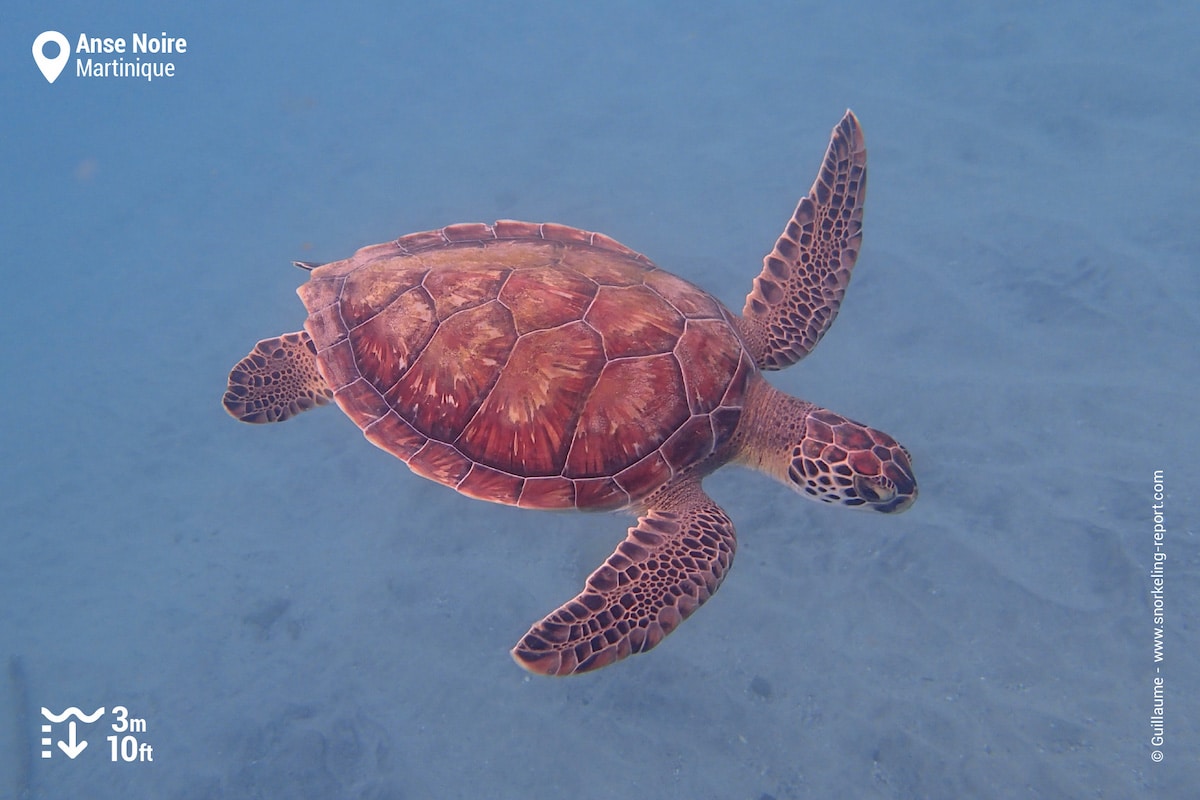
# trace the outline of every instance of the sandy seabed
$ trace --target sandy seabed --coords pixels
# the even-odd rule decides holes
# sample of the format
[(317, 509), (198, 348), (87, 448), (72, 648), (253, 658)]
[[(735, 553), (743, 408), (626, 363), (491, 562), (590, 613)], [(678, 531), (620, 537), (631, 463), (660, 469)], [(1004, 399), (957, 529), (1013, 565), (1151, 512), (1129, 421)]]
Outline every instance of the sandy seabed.
[[(825, 7), (770, 2), (742, 12), (620, 3), (592, 11), (529, 5), (504, 15), (465, 4), (406, 12), (386, 4), (339, 10), (161, 12), (146, 3), (106, 12), (67, 2), (50, 14), (23, 3), (4, 35), (3, 238), (3, 545), (0, 567), (0, 797), (583, 798), (1043, 798), (1185, 796), (1199, 784), (1196, 493), (1197, 310), (1198, 14), (1183, 7), (1087, 3)], [(864, 248), (839, 320), (809, 359), (770, 378), (778, 387), (889, 431), (913, 452), (922, 497), (893, 519), (811, 504), (757, 474), (727, 468), (705, 484), (739, 526), (739, 554), (721, 591), (652, 653), (582, 677), (555, 681), (525, 675), (506, 654), (528, 625), (570, 597), (625, 533), (626, 517), (523, 512), (472, 501), (411, 475), (332, 408), (265, 429), (236, 425), (219, 408), (227, 370), (259, 338), (301, 327), (294, 259), (329, 261), (370, 243), (463, 220), (547, 219), (607, 233), (739, 309), (764, 254), (811, 181), (831, 128), (848, 105), (861, 117), (871, 155)], [(142, 30), (187, 38), (173, 76), (151, 82), (63, 77), (47, 85), (30, 59), (29, 41), (51, 26), (73, 39)], [(77, 732), (90, 743), (73, 761), (54, 743), (42, 759), (42, 707), (58, 711), (108, 712)], [(113, 732), (115, 707), (145, 724)]]

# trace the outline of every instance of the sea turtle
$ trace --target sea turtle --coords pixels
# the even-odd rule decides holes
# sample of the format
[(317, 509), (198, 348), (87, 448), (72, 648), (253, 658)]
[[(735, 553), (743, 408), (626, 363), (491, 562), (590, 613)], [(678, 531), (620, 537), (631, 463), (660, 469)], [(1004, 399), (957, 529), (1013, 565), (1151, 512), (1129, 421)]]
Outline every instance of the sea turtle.
[(628, 509), (639, 518), (612, 555), (588, 578), (581, 593), (533, 626), (511, 651), (518, 664), (536, 673), (562, 675), (592, 670), (655, 646), (715, 592), (729, 568), (736, 548), (734, 524), (701, 487), (702, 478), (728, 461), (755, 467), (817, 501), (886, 512), (903, 511), (918, 492), (907, 451), (887, 434), (774, 389), (760, 373), (792, 365), (813, 349), (838, 312), (860, 247), (867, 155), (858, 121), (849, 110), (834, 130), (820, 172), (769, 253), (739, 316), (703, 291), (607, 236), (561, 225), (516, 222), (457, 224), (361, 249), (348, 259), (323, 265), (297, 263), (312, 275), (297, 291), (309, 314), (302, 330), (262, 341), (231, 370), (223, 406), (246, 423), (277, 422), (333, 399), (372, 443), (403, 460), (413, 471), (478, 499), (536, 509)]

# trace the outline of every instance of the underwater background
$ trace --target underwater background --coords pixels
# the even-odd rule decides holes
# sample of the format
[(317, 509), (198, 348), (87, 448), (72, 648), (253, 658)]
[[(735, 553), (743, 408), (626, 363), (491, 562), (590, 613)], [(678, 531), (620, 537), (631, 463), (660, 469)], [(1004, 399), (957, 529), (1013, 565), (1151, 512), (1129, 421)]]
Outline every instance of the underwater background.
[[(669, 3), (199, 4), (32, 2), (9, 3), (0, 37), (0, 286), (0, 542), (0, 798), (733, 798), (1188, 797), (1200, 783), (1200, 552), (1197, 497), (1200, 198), (1200, 10), (1182, 2)], [(831, 129), (848, 106), (861, 118), (871, 158), (862, 253), (839, 319), (809, 359), (769, 379), (787, 391), (888, 431), (911, 450), (922, 496), (894, 519), (811, 503), (757, 473), (729, 467), (705, 482), (739, 527), (739, 552), (721, 591), (654, 651), (584, 676), (555, 680), (526, 675), (506, 652), (531, 624), (572, 596), (625, 534), (627, 516), (524, 512), (467, 499), (412, 474), (331, 407), (278, 426), (241, 426), (220, 408), (228, 370), (258, 339), (302, 326), (295, 259), (326, 262), (411, 231), (502, 218), (555, 221), (609, 234), (739, 310), (762, 259), (812, 181)], [(154, 79), (79, 76), (76, 52), (52, 85), (31, 58), (31, 42), (47, 29), (77, 37), (184, 37), (185, 53), (143, 55), (176, 71)], [(72, 706), (103, 718), (75, 725), (87, 749), (68, 759), (70, 721), (47, 722)]]

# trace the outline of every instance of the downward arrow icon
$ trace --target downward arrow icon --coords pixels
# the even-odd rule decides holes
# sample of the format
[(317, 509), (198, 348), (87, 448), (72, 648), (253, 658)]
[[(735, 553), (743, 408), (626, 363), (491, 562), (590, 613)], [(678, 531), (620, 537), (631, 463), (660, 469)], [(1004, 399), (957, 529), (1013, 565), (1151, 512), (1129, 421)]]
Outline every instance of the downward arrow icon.
[(88, 746), (88, 742), (84, 740), (77, 742), (77, 725), (75, 721), (69, 722), (69, 729), (68, 742), (58, 741), (57, 745), (70, 759), (74, 759)]

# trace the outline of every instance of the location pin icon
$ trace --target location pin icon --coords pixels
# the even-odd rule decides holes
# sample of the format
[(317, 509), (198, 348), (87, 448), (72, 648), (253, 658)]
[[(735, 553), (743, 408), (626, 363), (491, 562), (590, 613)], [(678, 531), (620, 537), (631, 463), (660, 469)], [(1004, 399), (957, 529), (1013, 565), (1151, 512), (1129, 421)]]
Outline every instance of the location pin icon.
[[(70, 58), (69, 42), (64, 35), (56, 31), (44, 31), (34, 41), (32, 51), (36, 64), (48, 82), (53, 83), (59, 76)], [(60, 48), (57, 56), (48, 59), (44, 54), (43, 49), (47, 42), (53, 42)]]

